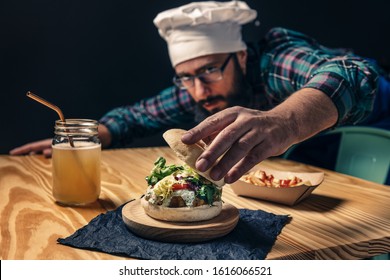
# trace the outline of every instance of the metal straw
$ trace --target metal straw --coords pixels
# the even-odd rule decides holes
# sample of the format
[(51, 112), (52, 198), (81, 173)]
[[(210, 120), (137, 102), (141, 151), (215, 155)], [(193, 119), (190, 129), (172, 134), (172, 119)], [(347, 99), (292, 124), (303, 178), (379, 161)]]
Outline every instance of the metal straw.
[[(65, 124), (66, 122), (64, 116), (60, 108), (59, 107), (44, 99), (34, 94), (30, 91), (28, 91), (26, 95), (30, 98), (56, 111), (60, 118)], [(68, 137), (71, 147), (74, 147), (73, 139), (69, 136)]]

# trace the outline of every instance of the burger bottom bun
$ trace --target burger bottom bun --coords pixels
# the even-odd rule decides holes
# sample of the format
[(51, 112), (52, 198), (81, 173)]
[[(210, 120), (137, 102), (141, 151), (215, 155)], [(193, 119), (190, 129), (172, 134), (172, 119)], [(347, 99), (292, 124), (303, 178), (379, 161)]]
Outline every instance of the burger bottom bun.
[(192, 222), (203, 221), (211, 219), (219, 215), (222, 209), (222, 201), (214, 202), (212, 206), (204, 205), (196, 207), (183, 207), (173, 208), (155, 205), (151, 204), (144, 198), (141, 199), (141, 204), (144, 209), (145, 213), (151, 217), (156, 219), (165, 221), (184, 222)]

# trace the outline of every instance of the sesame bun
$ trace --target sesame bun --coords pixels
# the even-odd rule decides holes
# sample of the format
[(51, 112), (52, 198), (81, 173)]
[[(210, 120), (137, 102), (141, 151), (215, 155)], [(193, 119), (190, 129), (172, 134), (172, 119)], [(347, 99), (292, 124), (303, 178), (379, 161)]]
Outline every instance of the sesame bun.
[(221, 188), (225, 183), (223, 179), (216, 181), (211, 178), (209, 173), (211, 169), (210, 167), (206, 172), (201, 172), (196, 169), (195, 164), (200, 155), (202, 154), (207, 146), (202, 140), (195, 144), (190, 145), (184, 144), (181, 140), (182, 135), (186, 132), (186, 130), (180, 129), (171, 129), (166, 131), (163, 135), (163, 137), (168, 144), (178, 157), (179, 158), (192, 168), (200, 175), (207, 179)]

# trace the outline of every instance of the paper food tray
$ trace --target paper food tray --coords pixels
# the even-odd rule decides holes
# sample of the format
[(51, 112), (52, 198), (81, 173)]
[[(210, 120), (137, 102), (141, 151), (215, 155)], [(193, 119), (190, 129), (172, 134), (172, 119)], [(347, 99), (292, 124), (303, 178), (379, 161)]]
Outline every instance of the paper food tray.
[(279, 203), (292, 206), (297, 204), (303, 200), (311, 194), (313, 190), (321, 184), (324, 178), (324, 172), (312, 172), (308, 173), (294, 172), (282, 171), (259, 167), (258, 166), (249, 171), (263, 170), (268, 175), (272, 174), (275, 178), (284, 179), (289, 179), (292, 175), (302, 179), (304, 182), (309, 181), (312, 186), (305, 185), (286, 187), (274, 187), (260, 186), (245, 182), (241, 179), (230, 185), (236, 195), (255, 198)]

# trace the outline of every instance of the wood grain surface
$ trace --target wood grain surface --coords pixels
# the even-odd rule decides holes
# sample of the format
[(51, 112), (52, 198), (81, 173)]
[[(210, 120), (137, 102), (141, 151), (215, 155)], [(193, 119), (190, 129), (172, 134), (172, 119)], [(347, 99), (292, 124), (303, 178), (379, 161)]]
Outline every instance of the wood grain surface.
[[(98, 201), (86, 207), (64, 207), (56, 204), (51, 194), (51, 160), (39, 155), (14, 157), (5, 155), (0, 156), (0, 197), (1, 233), (0, 238), (0, 259), (125, 259), (117, 256), (87, 250), (77, 249), (57, 244), (57, 238), (68, 236), (97, 216), (143, 194), (146, 189), (145, 177), (149, 172), (158, 156), (165, 156), (168, 163), (180, 162), (169, 148), (150, 148), (124, 149), (102, 151), (102, 191)], [(324, 182), (306, 199), (293, 207), (235, 195), (229, 185), (225, 186), (223, 192), (223, 200), (238, 208), (259, 209), (276, 214), (289, 214), (292, 218), (291, 222), (285, 226), (267, 257), (269, 259), (361, 259), (390, 251), (390, 191), (389, 187), (327, 170), (280, 159), (270, 159), (259, 165), (273, 169), (297, 172), (325, 172)]]
[(125, 223), (130, 230), (137, 235), (148, 239), (166, 242), (202, 242), (224, 236), (233, 230), (239, 219), (239, 213), (237, 208), (229, 204), (224, 203), (221, 213), (216, 217), (207, 221), (195, 222), (172, 222), (160, 221), (152, 218), (147, 215), (141, 205), (139, 199), (127, 203), (122, 210), (122, 216)]

